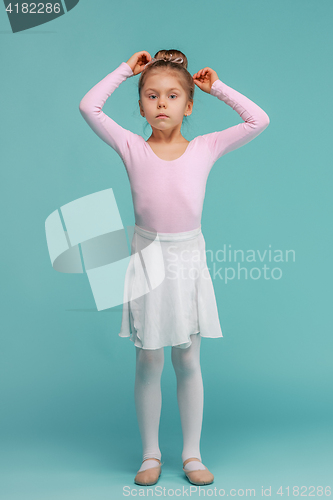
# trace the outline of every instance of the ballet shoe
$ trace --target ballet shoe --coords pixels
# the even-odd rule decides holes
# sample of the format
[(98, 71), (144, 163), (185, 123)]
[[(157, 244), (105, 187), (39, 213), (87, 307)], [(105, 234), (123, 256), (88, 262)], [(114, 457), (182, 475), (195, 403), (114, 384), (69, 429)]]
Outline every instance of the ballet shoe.
[[(155, 458), (152, 460), (156, 460), (161, 463), (158, 466), (147, 469), (146, 470), (137, 472), (134, 481), (136, 484), (144, 486), (150, 486), (156, 484), (161, 474), (161, 467), (162, 463), (159, 459)], [(143, 460), (143, 462), (151, 459), (147, 459)]]
[(191, 483), (195, 485), (204, 485), (211, 484), (214, 480), (214, 475), (208, 470), (206, 466), (204, 466), (205, 470), (198, 469), (196, 470), (191, 471), (187, 469), (185, 469), (185, 466), (188, 462), (193, 461), (197, 461), (201, 462), (202, 461), (197, 458), (192, 458), (188, 459), (183, 462), (183, 469), (185, 473), (186, 476)]

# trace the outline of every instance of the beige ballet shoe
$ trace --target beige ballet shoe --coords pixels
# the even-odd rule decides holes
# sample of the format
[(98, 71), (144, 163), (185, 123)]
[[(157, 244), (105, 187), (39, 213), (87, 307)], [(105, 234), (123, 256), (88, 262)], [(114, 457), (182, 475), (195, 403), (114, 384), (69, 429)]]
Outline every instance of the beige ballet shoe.
[(191, 471), (187, 469), (184, 468), (187, 463), (191, 461), (197, 461), (202, 462), (197, 458), (189, 458), (183, 462), (183, 469), (185, 473), (185, 474), (190, 482), (195, 485), (204, 485), (211, 484), (214, 480), (214, 475), (208, 470), (206, 466), (204, 466), (205, 470), (198, 469), (196, 470)]
[[(157, 460), (160, 464), (160, 465), (138, 472), (135, 477), (134, 482), (139, 485), (145, 486), (149, 486), (157, 483), (158, 480), (161, 474), (161, 467), (162, 463), (159, 459), (155, 458), (153, 460)], [(148, 459), (144, 459), (142, 463), (147, 460), (151, 460), (149, 457)]]

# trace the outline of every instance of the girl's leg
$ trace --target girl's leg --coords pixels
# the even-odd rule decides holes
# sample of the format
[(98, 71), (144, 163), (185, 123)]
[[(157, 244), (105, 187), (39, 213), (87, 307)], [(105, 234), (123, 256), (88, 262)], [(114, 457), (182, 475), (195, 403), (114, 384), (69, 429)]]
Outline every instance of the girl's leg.
[(161, 388), (161, 375), (163, 370), (164, 360), (164, 349), (148, 350), (136, 347), (136, 366), (135, 387), (134, 392), (137, 417), (142, 441), (143, 453), (143, 459), (144, 461), (139, 471), (158, 465), (157, 461), (144, 459), (157, 458), (161, 461), (161, 452), (159, 446), (159, 427), (162, 401)]
[[(197, 457), (201, 462), (200, 445), (200, 441), (202, 424), (204, 395), (200, 361), (200, 350), (201, 338), (200, 334), (195, 334), (191, 336), (192, 345), (185, 349), (173, 346), (172, 349), (172, 361), (177, 379), (177, 397), (181, 420), (183, 439), (182, 461), (192, 457)], [(203, 465), (196, 461), (194, 462), (189, 462), (187, 468), (204, 469)]]

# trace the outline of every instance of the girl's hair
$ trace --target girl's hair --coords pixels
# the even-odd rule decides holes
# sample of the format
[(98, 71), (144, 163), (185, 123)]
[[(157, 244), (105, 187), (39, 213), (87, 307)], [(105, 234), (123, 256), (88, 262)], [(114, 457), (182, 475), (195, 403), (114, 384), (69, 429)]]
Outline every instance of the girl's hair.
[[(156, 74), (160, 68), (174, 73), (179, 79), (188, 96), (189, 101), (193, 102), (195, 86), (192, 76), (187, 70), (188, 62), (186, 56), (180, 51), (173, 49), (168, 50), (159, 50), (153, 57), (159, 59), (148, 65), (141, 73), (138, 84), (139, 96), (141, 99), (141, 91), (148, 75), (151, 74)], [(183, 59), (182, 63), (172, 61), (179, 57)]]

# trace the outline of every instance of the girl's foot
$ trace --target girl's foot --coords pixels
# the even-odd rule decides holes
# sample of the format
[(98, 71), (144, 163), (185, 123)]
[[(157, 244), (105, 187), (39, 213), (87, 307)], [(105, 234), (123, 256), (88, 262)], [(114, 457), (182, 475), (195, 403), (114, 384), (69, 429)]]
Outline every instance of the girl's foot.
[[(214, 480), (214, 476), (202, 463), (200, 459), (192, 457), (188, 459), (183, 462), (183, 469), (187, 478), (192, 484), (199, 485), (204, 485), (211, 484)], [(193, 462), (200, 462), (198, 463), (191, 463)]]
[(149, 486), (157, 483), (161, 473), (161, 467), (162, 463), (159, 459), (155, 458), (150, 458), (143, 460), (142, 464), (140, 468), (135, 477), (134, 482), (139, 485)]

